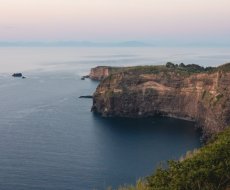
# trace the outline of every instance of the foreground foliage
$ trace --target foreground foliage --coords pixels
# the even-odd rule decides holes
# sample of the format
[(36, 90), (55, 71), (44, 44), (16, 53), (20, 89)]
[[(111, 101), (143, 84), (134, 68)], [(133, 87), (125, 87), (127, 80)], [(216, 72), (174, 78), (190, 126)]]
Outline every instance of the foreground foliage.
[(169, 161), (167, 169), (163, 169), (162, 167), (158, 168), (154, 174), (143, 181), (139, 181), (136, 186), (137, 187), (133, 186), (120, 188), (120, 190), (225, 190), (230, 189), (230, 128), (213, 137), (207, 145), (187, 156), (180, 161)]

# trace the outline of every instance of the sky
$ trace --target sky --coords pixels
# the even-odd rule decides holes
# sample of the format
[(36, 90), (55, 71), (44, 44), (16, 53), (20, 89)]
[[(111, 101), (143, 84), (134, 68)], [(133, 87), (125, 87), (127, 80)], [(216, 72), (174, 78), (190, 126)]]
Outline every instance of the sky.
[(195, 41), (199, 42), (217, 42), (230, 43), (230, 0), (0, 0), (0, 41), (33, 41), (37, 40), (50, 41), (69, 40), (82, 41), (86, 40), (93, 41), (117, 41), (132, 40), (158, 42), (172, 41), (173, 42), (191, 42)]

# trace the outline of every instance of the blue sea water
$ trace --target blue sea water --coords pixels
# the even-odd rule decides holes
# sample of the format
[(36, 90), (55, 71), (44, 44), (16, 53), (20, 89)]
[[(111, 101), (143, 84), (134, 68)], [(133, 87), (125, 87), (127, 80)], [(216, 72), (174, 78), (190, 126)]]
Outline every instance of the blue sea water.
[[(90, 68), (101, 65), (123, 66), (136, 65), (162, 64), (168, 61), (190, 63), (196, 63), (207, 66), (222, 64), (230, 60), (229, 49), (217, 49), (211, 48), (207, 49), (185, 48), (160, 49), (156, 48), (34, 48), (23, 48), (0, 48), (0, 185), (0, 189), (9, 190), (44, 190), (105, 189), (109, 186), (117, 187), (122, 184), (134, 183), (137, 179), (151, 174), (161, 162), (171, 159), (177, 159), (187, 151), (201, 146), (200, 139), (200, 133), (196, 131), (192, 122), (166, 118), (129, 119), (113, 118), (103, 118), (90, 112), (92, 99), (79, 99), (79, 95), (92, 95), (99, 82), (88, 80), (80, 80), (81, 76), (88, 73)], [(28, 78), (24, 79), (10, 77), (13, 72), (22, 72)]]

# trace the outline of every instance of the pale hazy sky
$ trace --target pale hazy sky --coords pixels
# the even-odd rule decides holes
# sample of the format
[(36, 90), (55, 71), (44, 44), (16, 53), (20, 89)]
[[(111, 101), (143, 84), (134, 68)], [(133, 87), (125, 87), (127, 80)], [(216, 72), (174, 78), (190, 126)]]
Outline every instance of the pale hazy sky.
[(126, 40), (165, 40), (170, 39), (191, 40), (195, 39), (212, 40), (230, 40), (230, 0), (0, 0), (0, 41), (7, 40), (86, 40), (103, 41)]

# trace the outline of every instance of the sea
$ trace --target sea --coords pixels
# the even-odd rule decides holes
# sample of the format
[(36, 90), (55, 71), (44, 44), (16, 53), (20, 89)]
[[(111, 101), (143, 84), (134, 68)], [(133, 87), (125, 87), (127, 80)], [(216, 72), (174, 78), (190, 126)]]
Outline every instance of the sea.
[[(146, 47), (98, 48), (63, 47), (0, 47), (0, 189), (6, 190), (102, 190), (110, 187), (117, 188), (121, 185), (128, 184), (134, 184), (136, 180), (152, 174), (156, 168), (172, 159), (178, 159), (188, 151), (198, 148), (202, 145), (200, 140), (201, 134), (192, 122), (169, 118), (155, 117), (142, 119), (108, 118), (103, 118), (91, 112), (92, 99), (79, 99), (79, 96), (93, 94), (99, 82), (86, 79), (81, 81), (81, 76), (89, 74), (91, 68), (102, 65), (113, 66), (157, 65), (169, 62), (189, 64), (195, 63), (204, 66), (216, 66), (230, 61), (230, 48), (218, 48), (172, 47), (168, 48)], [(10, 75), (21, 71), (26, 78), (15, 78)]]

